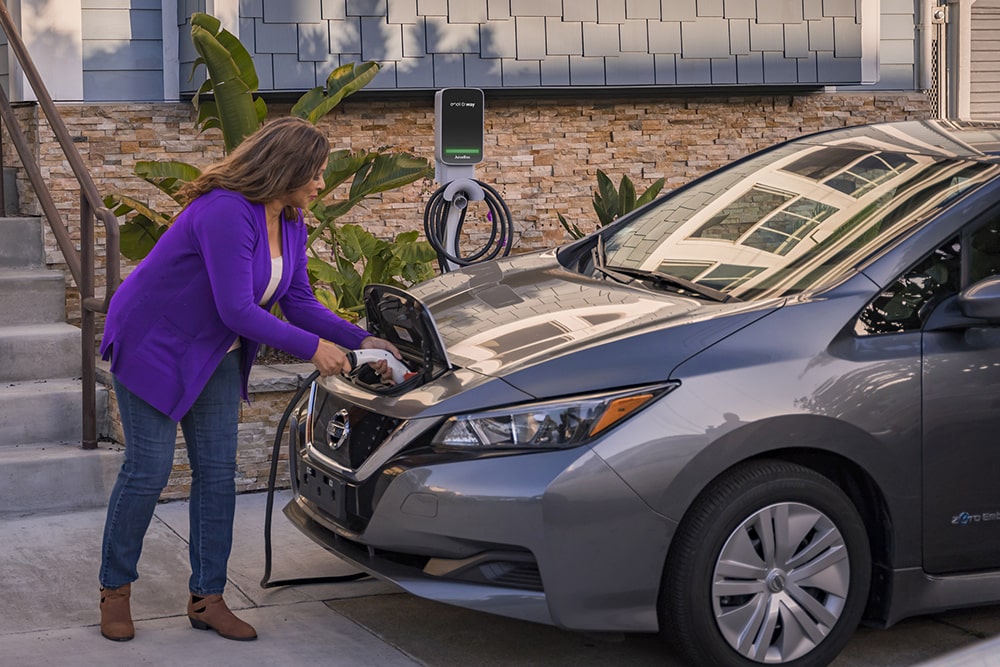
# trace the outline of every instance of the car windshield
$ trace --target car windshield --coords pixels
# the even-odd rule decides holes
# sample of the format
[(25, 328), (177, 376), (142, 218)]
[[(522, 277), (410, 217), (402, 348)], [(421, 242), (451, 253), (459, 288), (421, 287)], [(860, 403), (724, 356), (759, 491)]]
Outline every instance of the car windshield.
[(997, 175), (999, 165), (913, 151), (910, 147), (852, 136), (839, 143), (818, 144), (807, 140), (786, 144), (722, 169), (664, 198), (604, 235), (604, 266), (611, 268), (651, 271), (683, 279), (740, 300), (786, 296), (830, 285), (873, 252), (925, 220), (954, 197), (975, 188)]

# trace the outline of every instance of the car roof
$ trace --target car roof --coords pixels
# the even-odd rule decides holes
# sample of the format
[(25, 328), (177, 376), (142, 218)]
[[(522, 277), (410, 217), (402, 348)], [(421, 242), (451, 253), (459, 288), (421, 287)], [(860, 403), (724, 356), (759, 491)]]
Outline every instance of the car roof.
[(915, 120), (878, 123), (826, 130), (799, 138), (795, 142), (828, 146), (849, 145), (853, 139), (870, 146), (872, 141), (882, 143), (894, 150), (940, 158), (983, 161), (996, 163), (1000, 161), (1000, 122), (941, 120)]

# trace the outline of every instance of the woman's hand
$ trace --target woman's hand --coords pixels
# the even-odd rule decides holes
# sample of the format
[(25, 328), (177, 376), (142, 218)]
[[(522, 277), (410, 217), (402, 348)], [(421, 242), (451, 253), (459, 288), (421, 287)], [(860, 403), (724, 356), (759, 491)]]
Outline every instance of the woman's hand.
[(380, 349), (389, 351), (398, 359), (402, 360), (402, 356), (394, 344), (384, 339), (374, 336), (368, 336), (361, 341), (360, 348), (363, 349)]
[(341, 373), (345, 373), (351, 371), (351, 366), (344, 352), (335, 344), (321, 338), (319, 344), (315, 353), (311, 359), (312, 362), (324, 377)]
[[(361, 349), (379, 349), (388, 351), (397, 359), (402, 360), (402, 356), (394, 344), (384, 339), (373, 336), (368, 336), (362, 340), (360, 345)], [(369, 364), (387, 384), (396, 384), (392, 379), (392, 374), (386, 361), (383, 360)]]

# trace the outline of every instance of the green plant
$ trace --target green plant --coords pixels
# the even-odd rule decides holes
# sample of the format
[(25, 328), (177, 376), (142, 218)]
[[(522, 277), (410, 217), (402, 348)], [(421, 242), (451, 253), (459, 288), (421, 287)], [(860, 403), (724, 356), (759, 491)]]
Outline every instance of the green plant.
[[(592, 203), (598, 218), (600, 226), (605, 226), (627, 213), (652, 201), (662, 189), (666, 180), (662, 177), (653, 183), (638, 198), (634, 184), (627, 174), (623, 174), (618, 189), (603, 170), (597, 169), (597, 176), (598, 186), (593, 195)], [(562, 214), (557, 213), (560, 223), (574, 240), (582, 237), (586, 234), (575, 224), (569, 223)]]
[[(402, 186), (429, 175), (431, 171), (425, 160), (404, 154), (389, 154), (378, 152), (359, 153), (342, 150), (331, 153), (324, 177), (325, 185), (310, 207), (315, 224), (309, 224), (310, 232), (308, 240), (311, 254), (308, 269), (315, 285), (328, 286), (315, 290), (318, 298), (334, 311), (348, 318), (357, 318), (363, 310), (363, 290), (366, 285), (376, 283), (406, 287), (431, 277), (436, 254), (428, 242), (419, 240), (417, 231), (400, 233), (392, 242), (378, 239), (357, 225), (337, 226), (336, 220), (369, 197)], [(345, 199), (326, 201), (327, 195), (350, 178), (351, 184)], [(329, 260), (325, 258), (321, 248), (327, 248)]]
[[(429, 176), (433, 171), (425, 159), (404, 153), (340, 150), (332, 152), (324, 175), (325, 187), (309, 208), (309, 271), (317, 297), (338, 313), (354, 319), (359, 314), (364, 286), (376, 282), (406, 287), (433, 275), (434, 251), (427, 242), (417, 240), (417, 232), (400, 234), (392, 241), (379, 240), (353, 224), (338, 228), (336, 220), (370, 197)], [(191, 101), (197, 112), (196, 125), (201, 132), (213, 129), (221, 131), (225, 153), (229, 153), (265, 121), (268, 111), (265, 101), (255, 95), (259, 81), (250, 55), (239, 39), (221, 27), (219, 19), (201, 12), (191, 16), (191, 38), (199, 55), (192, 72), (205, 65), (207, 77)], [(165, 213), (130, 196), (116, 193), (105, 197), (105, 204), (119, 216), (127, 217), (121, 228), (121, 253), (134, 261), (146, 256), (180, 210), (179, 189), (202, 173), (197, 167), (180, 161), (138, 161), (133, 172), (179, 204), (174, 213)], [(334, 69), (324, 84), (304, 93), (292, 107), (291, 113), (316, 124), (347, 97), (368, 85), (381, 69), (375, 61), (359, 64), (349, 63)], [(345, 199), (327, 200), (337, 188), (351, 182)]]
[(199, 57), (193, 65), (192, 76), (200, 65), (205, 65), (208, 74), (191, 102), (198, 112), (196, 123), (202, 131), (212, 128), (221, 129), (226, 153), (230, 152), (248, 136), (257, 130), (267, 115), (266, 103), (260, 98), (252, 96), (259, 84), (252, 58), (241, 42), (229, 32), (221, 27), (221, 22), (213, 16), (202, 13), (194, 13), (191, 18), (191, 38)]
[(391, 242), (377, 238), (360, 226), (347, 224), (340, 227), (337, 234), (338, 252), (332, 253), (330, 262), (314, 257), (309, 258), (309, 272), (319, 280), (331, 285), (333, 291), (319, 291), (316, 296), (328, 307), (348, 318), (357, 318), (365, 310), (362, 298), (364, 286), (373, 283), (387, 284), (402, 287), (426, 280), (434, 274), (431, 263), (437, 256), (427, 243), (418, 241), (418, 231), (402, 232)]

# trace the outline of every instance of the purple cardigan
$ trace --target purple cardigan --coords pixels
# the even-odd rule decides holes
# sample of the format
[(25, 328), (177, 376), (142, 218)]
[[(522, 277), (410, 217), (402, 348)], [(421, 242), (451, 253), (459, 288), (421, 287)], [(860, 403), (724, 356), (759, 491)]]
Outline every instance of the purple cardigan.
[[(314, 356), (320, 337), (354, 350), (369, 333), (332, 313), (313, 297), (306, 270), (306, 228), (302, 221), (283, 221), (282, 245), (284, 271), (274, 296), (266, 308), (258, 305), (270, 278), (271, 263), (264, 206), (231, 191), (214, 190), (193, 200), (156, 244), (151, 252), (123, 282), (111, 299), (100, 349), (103, 359), (111, 358), (111, 371), (125, 387), (177, 422), (188, 411), (237, 336), (243, 338), (242, 397), (248, 400), (247, 381), (259, 344), (265, 344), (306, 360)], [(272, 316), (268, 309), (277, 300), (288, 323)]]

